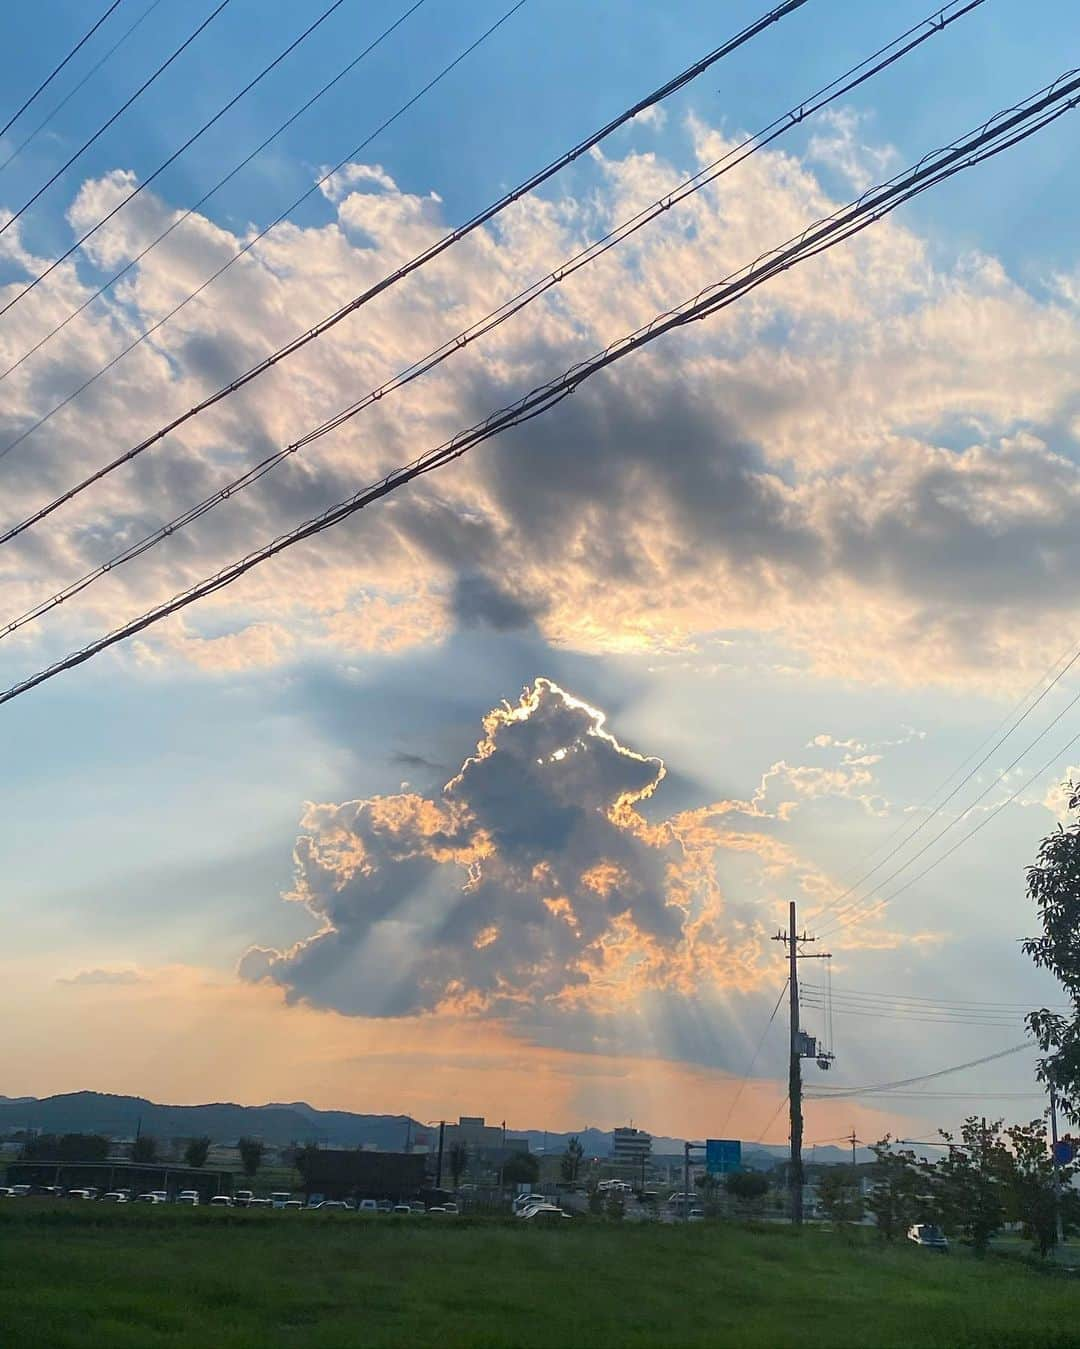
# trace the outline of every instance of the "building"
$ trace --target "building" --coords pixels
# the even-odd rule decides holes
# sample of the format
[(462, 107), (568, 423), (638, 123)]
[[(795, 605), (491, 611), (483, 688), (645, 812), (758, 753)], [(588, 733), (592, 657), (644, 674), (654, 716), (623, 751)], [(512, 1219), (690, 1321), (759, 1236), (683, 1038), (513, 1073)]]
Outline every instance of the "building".
[(488, 1125), (484, 1117), (469, 1117), (461, 1116), (457, 1124), (445, 1124), (443, 1139), (443, 1176), (448, 1173), (448, 1154), (456, 1144), (464, 1145), (468, 1155), (468, 1175), (474, 1180), (494, 1177), (500, 1168), (512, 1154), (531, 1151), (528, 1137), (518, 1137), (506, 1132), (504, 1124)]
[(303, 1190), (307, 1198), (316, 1194), (328, 1199), (386, 1199), (397, 1202), (418, 1197), (426, 1186), (426, 1157), (422, 1154), (378, 1152), (319, 1148), (306, 1151), (297, 1163), (303, 1179)]
[(652, 1147), (652, 1138), (649, 1133), (632, 1127), (622, 1127), (614, 1129), (612, 1158), (616, 1165), (626, 1166), (640, 1172), (650, 1162)]

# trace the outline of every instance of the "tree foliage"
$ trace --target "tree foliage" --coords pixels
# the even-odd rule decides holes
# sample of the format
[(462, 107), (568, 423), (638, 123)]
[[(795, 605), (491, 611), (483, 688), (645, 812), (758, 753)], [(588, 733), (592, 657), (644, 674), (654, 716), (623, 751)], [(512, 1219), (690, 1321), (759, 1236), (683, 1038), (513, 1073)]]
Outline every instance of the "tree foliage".
[(534, 1184), (539, 1180), (540, 1168), (538, 1159), (529, 1152), (514, 1150), (506, 1159), (502, 1168), (502, 1179), (505, 1184)]
[[(1022, 1224), (1024, 1233), (1031, 1241), (1036, 1252), (1045, 1259), (1057, 1242), (1057, 1200), (1055, 1186), (1055, 1172), (1049, 1146), (1045, 1121), (1035, 1120), (1028, 1124), (1016, 1124), (1005, 1131), (1011, 1155), (1005, 1179), (1005, 1211), (1008, 1219)], [(1076, 1171), (1075, 1164), (1060, 1167), (1062, 1184), (1067, 1184)]]
[(859, 1222), (864, 1217), (865, 1208), (857, 1173), (852, 1167), (836, 1165), (823, 1169), (818, 1182), (818, 1201), (825, 1216), (832, 1224), (837, 1225)]
[(873, 1175), (874, 1183), (868, 1198), (868, 1208), (875, 1218), (879, 1232), (887, 1240), (893, 1240), (905, 1233), (907, 1228), (920, 1217), (920, 1196), (925, 1189), (922, 1173), (914, 1153), (909, 1150), (894, 1150), (890, 1136), (886, 1136), (871, 1147), (875, 1157)]
[(566, 1147), (560, 1161), (560, 1171), (563, 1180), (570, 1183), (577, 1181), (584, 1154), (584, 1148), (577, 1136), (573, 1136), (568, 1139)]
[(133, 1142), (131, 1154), (132, 1161), (136, 1163), (152, 1163), (157, 1161), (159, 1152), (158, 1141), (155, 1136), (148, 1134), (140, 1134)]
[(205, 1165), (210, 1151), (211, 1140), (207, 1135), (189, 1139), (184, 1146), (183, 1153), (185, 1164), (194, 1168), (200, 1168)]
[(108, 1155), (111, 1140), (101, 1135), (80, 1133), (69, 1133), (58, 1136), (50, 1133), (27, 1137), (20, 1148), (20, 1159), (27, 1160), (81, 1162), (93, 1162), (104, 1161)]
[(1038, 967), (1047, 970), (1059, 981), (1072, 1006), (1069, 1016), (1045, 1008), (1032, 1012), (1026, 1020), (1043, 1053), (1037, 1068), (1042, 1081), (1054, 1084), (1062, 1111), (1075, 1123), (1080, 1123), (1080, 817), (1080, 790), (1070, 780), (1068, 809), (1074, 818), (1067, 827), (1059, 825), (1039, 846), (1036, 862), (1027, 871), (1027, 892), (1036, 905), (1043, 933), (1024, 942), (1022, 947)]
[(238, 1149), (244, 1174), (249, 1178), (253, 1178), (259, 1170), (265, 1151), (265, 1145), (261, 1140), (249, 1137), (241, 1137), (238, 1142)]

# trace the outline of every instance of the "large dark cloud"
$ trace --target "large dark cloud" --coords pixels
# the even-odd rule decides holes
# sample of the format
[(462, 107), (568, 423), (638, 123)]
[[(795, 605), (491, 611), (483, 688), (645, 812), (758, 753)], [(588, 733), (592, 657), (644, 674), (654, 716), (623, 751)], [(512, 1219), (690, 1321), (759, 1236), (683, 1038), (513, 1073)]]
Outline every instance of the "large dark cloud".
[(684, 849), (671, 829), (648, 825), (633, 807), (663, 779), (663, 764), (621, 746), (605, 729), (602, 715), (546, 680), (538, 680), (517, 705), (494, 709), (484, 720), (485, 736), (457, 775), (432, 799), (410, 793), (308, 808), (297, 850), (296, 898), (305, 902), (321, 929), (286, 953), (254, 948), (241, 963), (246, 977), (272, 979), (297, 998), (352, 1014), (401, 1016), (447, 1005), (507, 1015), (549, 1007), (590, 1007), (604, 998), (677, 983), (691, 972), (688, 925), (703, 916), (691, 910)]

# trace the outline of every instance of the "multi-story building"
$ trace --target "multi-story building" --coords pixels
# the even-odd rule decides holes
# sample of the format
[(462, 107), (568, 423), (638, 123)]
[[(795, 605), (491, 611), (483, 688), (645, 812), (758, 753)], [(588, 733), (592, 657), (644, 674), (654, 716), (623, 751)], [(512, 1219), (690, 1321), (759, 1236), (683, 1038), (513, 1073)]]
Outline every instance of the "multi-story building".
[(623, 1127), (614, 1129), (613, 1140), (613, 1161), (617, 1164), (640, 1169), (647, 1164), (651, 1156), (652, 1138), (649, 1133), (632, 1127)]

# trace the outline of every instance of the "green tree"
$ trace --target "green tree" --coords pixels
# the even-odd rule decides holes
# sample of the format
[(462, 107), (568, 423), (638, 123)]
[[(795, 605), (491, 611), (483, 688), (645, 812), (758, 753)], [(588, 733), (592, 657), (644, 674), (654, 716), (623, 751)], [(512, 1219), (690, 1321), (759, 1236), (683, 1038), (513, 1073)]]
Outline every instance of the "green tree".
[(565, 1182), (573, 1183), (577, 1181), (584, 1153), (584, 1148), (577, 1136), (573, 1136), (568, 1139), (565, 1150), (560, 1161), (560, 1170), (562, 1178)]
[(462, 1176), (467, 1173), (469, 1164), (469, 1154), (467, 1146), (464, 1142), (459, 1141), (451, 1144), (447, 1154), (447, 1162), (451, 1177), (453, 1189), (458, 1190)]
[(770, 1188), (767, 1176), (760, 1172), (748, 1170), (732, 1172), (726, 1175), (724, 1184), (727, 1192), (739, 1210), (745, 1213), (753, 1213), (759, 1211)]
[(246, 1177), (253, 1178), (257, 1173), (262, 1162), (265, 1151), (265, 1144), (260, 1140), (249, 1137), (243, 1137), (238, 1140), (238, 1149), (240, 1156), (242, 1168)]
[(86, 1162), (104, 1161), (108, 1155), (111, 1140), (103, 1136), (93, 1134), (69, 1133), (58, 1137), (54, 1134), (42, 1134), (25, 1138), (20, 1151), (20, 1159), (27, 1160)]
[(1012, 1159), (1001, 1136), (1001, 1121), (987, 1123), (970, 1116), (963, 1124), (959, 1143), (947, 1131), (939, 1131), (948, 1146), (948, 1154), (937, 1162), (922, 1164), (935, 1219), (948, 1232), (960, 1232), (967, 1238), (977, 1256), (982, 1257), (1005, 1218), (1004, 1202)]
[(598, 1216), (603, 1212), (605, 1193), (600, 1191), (598, 1182), (594, 1176), (587, 1183), (587, 1201), (589, 1213), (594, 1216)]
[(1069, 793), (1068, 810), (1074, 817), (1067, 827), (1060, 825), (1040, 843), (1035, 864), (1027, 870), (1027, 892), (1036, 907), (1043, 932), (1023, 942), (1023, 948), (1038, 967), (1047, 970), (1059, 981), (1072, 1007), (1066, 1016), (1044, 1008), (1030, 1013), (1026, 1020), (1043, 1053), (1036, 1069), (1041, 1080), (1054, 1086), (1063, 1112), (1075, 1123), (1080, 1123), (1080, 818), (1080, 791), (1072, 781), (1066, 784)]
[[(1057, 1243), (1057, 1202), (1053, 1161), (1049, 1148), (1045, 1121), (1040, 1119), (1027, 1124), (1014, 1125), (1005, 1131), (1010, 1147), (1011, 1161), (1006, 1174), (1005, 1210), (1007, 1219), (1021, 1223), (1025, 1234), (1041, 1257), (1045, 1258)], [(1063, 1186), (1069, 1182), (1076, 1169), (1072, 1164), (1061, 1168)]]
[(504, 1184), (534, 1184), (538, 1182), (540, 1174), (540, 1167), (538, 1159), (529, 1152), (514, 1150), (506, 1159), (502, 1168), (502, 1177)]
[(875, 1219), (879, 1233), (884, 1239), (891, 1241), (904, 1234), (909, 1226), (918, 1219), (919, 1211), (919, 1196), (926, 1188), (915, 1154), (909, 1150), (893, 1150), (891, 1137), (887, 1135), (871, 1147), (876, 1159), (872, 1174), (874, 1183), (869, 1195), (867, 1206)]
[(857, 1173), (853, 1167), (839, 1165), (823, 1168), (818, 1183), (818, 1201), (825, 1216), (832, 1225), (850, 1224), (861, 1221), (865, 1208)]
[(183, 1153), (185, 1164), (196, 1169), (204, 1166), (210, 1151), (211, 1139), (207, 1136), (188, 1139), (184, 1147)]
[(141, 1134), (133, 1141), (131, 1156), (133, 1162), (146, 1164), (155, 1162), (158, 1158), (158, 1139), (152, 1135), (146, 1134)]

